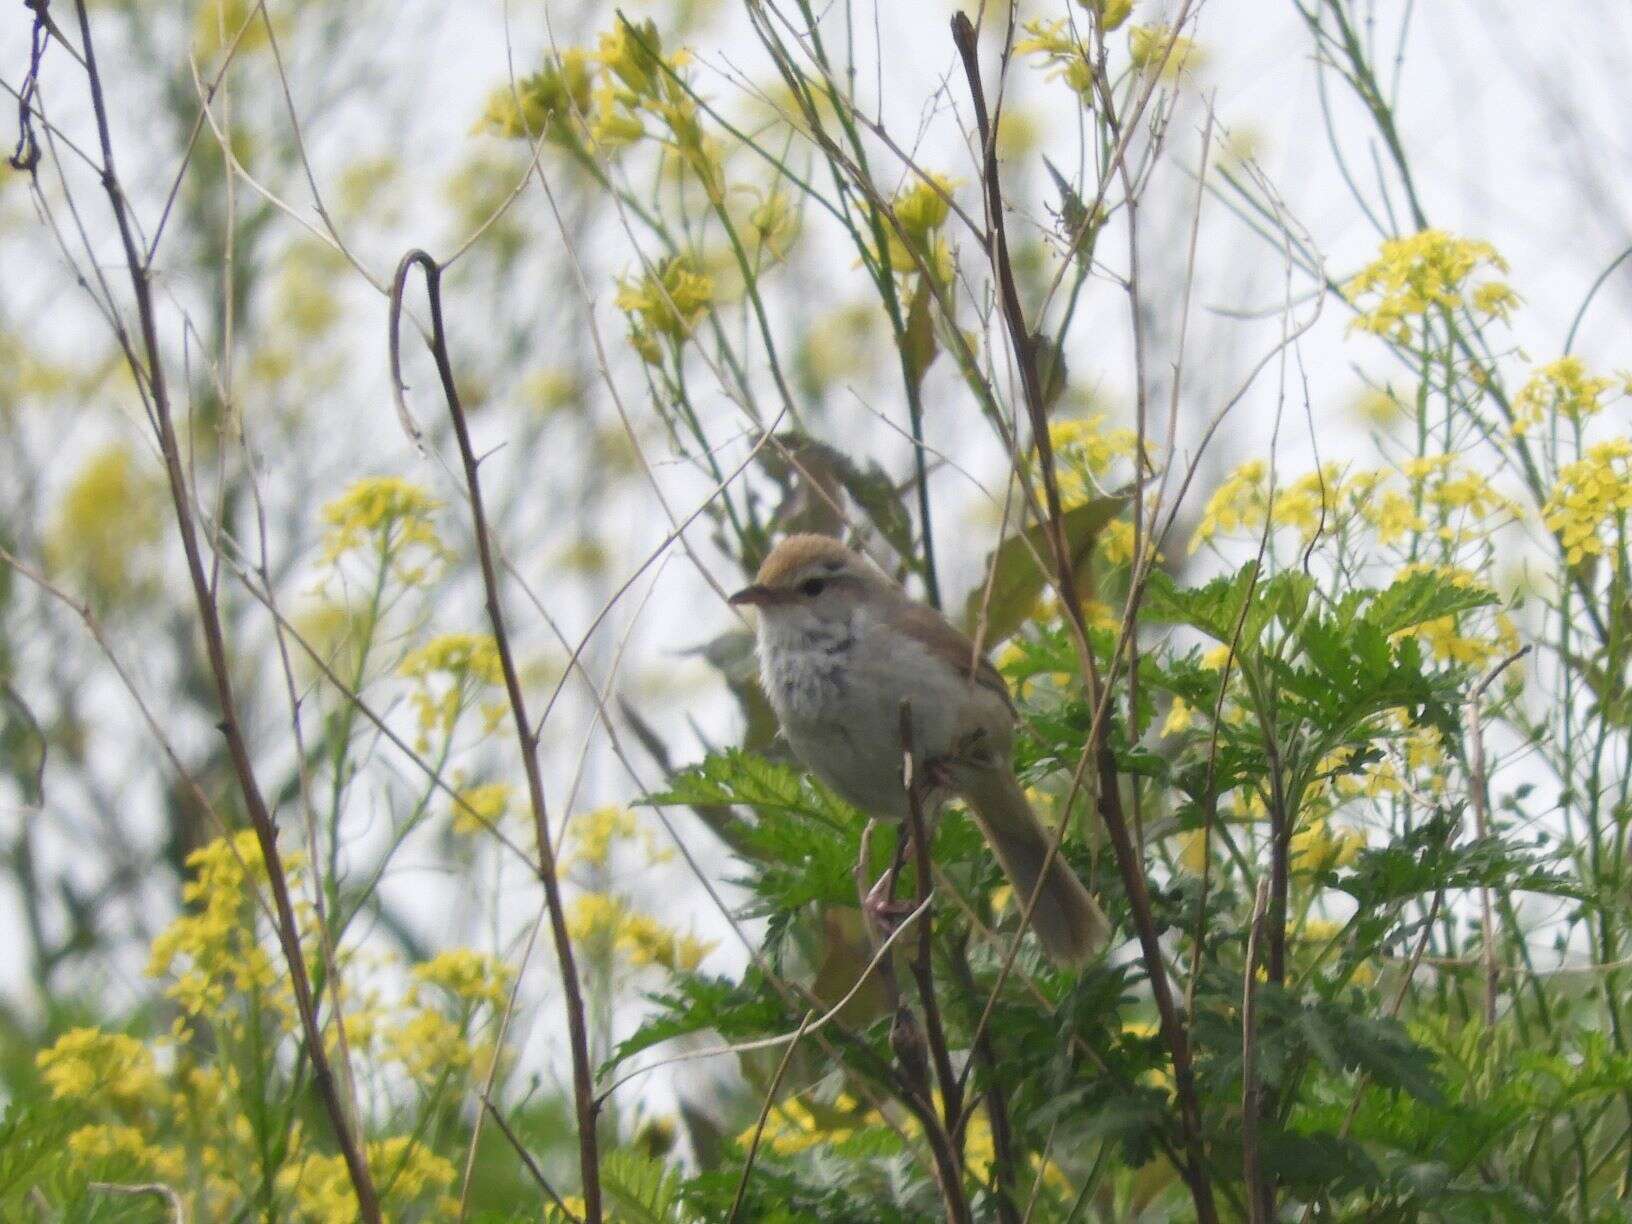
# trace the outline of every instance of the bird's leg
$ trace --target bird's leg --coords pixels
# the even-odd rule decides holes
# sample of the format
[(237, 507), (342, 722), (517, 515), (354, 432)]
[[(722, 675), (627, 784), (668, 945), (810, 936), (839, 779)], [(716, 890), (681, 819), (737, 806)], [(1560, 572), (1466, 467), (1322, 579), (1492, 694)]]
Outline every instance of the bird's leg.
[[(887, 931), (913, 910), (914, 906), (910, 901), (896, 899), (895, 892), (900, 874), (905, 863), (909, 831), (903, 827), (899, 833), (891, 865), (880, 878), (862, 893), (862, 908), (871, 926)], [(860, 859), (857, 870), (859, 892), (864, 888), (870, 865), (870, 849), (871, 835), (878, 822), (870, 819), (863, 833)]]

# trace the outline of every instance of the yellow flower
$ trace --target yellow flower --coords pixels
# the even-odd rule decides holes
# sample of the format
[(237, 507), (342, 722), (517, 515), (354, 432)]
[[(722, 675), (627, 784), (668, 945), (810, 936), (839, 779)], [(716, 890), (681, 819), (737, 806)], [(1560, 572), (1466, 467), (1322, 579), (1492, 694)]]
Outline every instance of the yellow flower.
[(1489, 316), (1504, 316), (1515, 297), (1500, 281), (1488, 281), (1473, 290), (1471, 301), (1467, 295), (1469, 281), (1477, 272), (1506, 272), (1508, 266), (1490, 243), (1456, 237), (1441, 230), (1428, 229), (1407, 237), (1385, 240), (1378, 259), (1365, 267), (1344, 286), (1344, 295), (1360, 311), (1351, 326), (1404, 345), (1412, 342), (1415, 322), (1436, 309), (1466, 309)]
[(1102, 28), (1107, 33), (1114, 31), (1122, 25), (1131, 14), (1134, 0), (1077, 0), (1081, 6), (1097, 14)]
[[(1133, 524), (1125, 520), (1115, 520), (1107, 525), (1101, 533), (1098, 543), (1102, 555), (1110, 565), (1127, 564), (1133, 560), (1135, 545), (1135, 529)], [(1158, 551), (1153, 559), (1158, 563), (1163, 559)], [(1149, 540), (1140, 542), (1148, 549)]]
[(1589, 376), (1585, 365), (1579, 357), (1568, 356), (1539, 367), (1514, 397), (1512, 404), (1514, 418), (1511, 429), (1515, 436), (1523, 436), (1532, 428), (1543, 423), (1551, 416), (1560, 416), (1573, 423), (1580, 423), (1601, 411), (1605, 394), (1616, 386), (1614, 379)]
[(698, 271), (692, 257), (681, 255), (664, 260), (637, 280), (620, 280), (615, 303), (629, 317), (633, 331), (660, 334), (678, 342), (689, 338), (696, 324), (714, 302), (713, 278)]
[(160, 511), (163, 485), (156, 473), (145, 472), (130, 451), (115, 444), (94, 453), (70, 483), (46, 533), (44, 552), (49, 569), (74, 575), (86, 584), (96, 603), (134, 593), (151, 584), (144, 558), (146, 549), (161, 537), (163, 522)]
[(594, 96), (595, 108), (590, 127), (591, 136), (596, 146), (612, 150), (637, 142), (645, 136), (644, 122), (639, 112), (631, 110), (620, 104), (620, 94), (609, 86), (595, 89)]
[[(398, 668), (399, 675), (417, 682), (412, 700), (418, 714), (422, 744), (434, 729), (444, 735), (451, 734), (473, 693), (484, 687), (495, 687), (503, 683), (502, 666), (494, 637), (487, 634), (456, 633), (440, 635), (407, 655)], [(483, 706), (486, 729), (491, 731), (503, 714), (504, 704), (495, 702)]]
[(938, 174), (931, 174), (928, 182), (920, 178), (896, 196), (893, 202), (893, 210), (903, 229), (915, 238), (922, 240), (944, 225), (950, 214), (950, 197), (955, 185), (951, 179)]
[(1341, 473), (1335, 464), (1328, 464), (1320, 471), (1305, 474), (1288, 487), (1277, 490), (1271, 512), (1271, 520), (1277, 526), (1288, 526), (1296, 529), (1307, 544), (1324, 525), (1328, 528), (1332, 526), (1331, 520), (1341, 488)]
[(1378, 498), (1368, 500), (1361, 505), (1361, 516), (1375, 529), (1379, 543), (1387, 547), (1412, 534), (1426, 529), (1427, 523), (1416, 511), (1410, 498), (1395, 490), (1387, 490)]
[(1512, 311), (1522, 300), (1516, 292), (1504, 282), (1492, 281), (1477, 286), (1472, 296), (1473, 310), (1477, 313), (1507, 321)]
[(1243, 464), (1221, 483), (1208, 500), (1201, 521), (1190, 543), (1189, 551), (1193, 553), (1203, 544), (1220, 534), (1229, 534), (1261, 523), (1267, 506), (1266, 467), (1263, 461), (1255, 459)]
[[(420, 1143), (403, 1135), (366, 1143), (366, 1157), (375, 1182), (380, 1189), (382, 1212), (394, 1220), (411, 1209), (436, 1205), (435, 1198), (450, 1189), (457, 1174), (452, 1164)], [(357, 1218), (356, 1200), (343, 1156), (307, 1155), (285, 1164), (277, 1174), (277, 1187), (294, 1208), (288, 1218), (296, 1224), (348, 1224)]]
[(468, 949), (452, 949), (414, 966), (410, 974), (413, 982), (407, 1001), (411, 1006), (419, 1003), (419, 986), (435, 986), (445, 991), (456, 1000), (473, 1005), (489, 1004), (497, 1010), (505, 1005), (512, 974), (510, 969), (495, 957)]
[(1366, 843), (1364, 834), (1356, 830), (1339, 830), (1335, 834), (1329, 831), (1325, 818), (1316, 818), (1292, 836), (1290, 843), (1290, 867), (1297, 872), (1318, 872), (1340, 868), (1353, 862)]
[(435, 1084), (450, 1072), (461, 1072), (472, 1065), (475, 1055), (461, 1025), (435, 1009), (425, 1008), (413, 1012), (408, 1019), (386, 1034), (384, 1045), (387, 1057), (400, 1064), (409, 1077), (421, 1084)]
[(1170, 27), (1159, 24), (1132, 27), (1129, 32), (1130, 59), (1134, 66), (1143, 71), (1158, 72), (1163, 80), (1173, 81), (1182, 73), (1199, 69), (1205, 62), (1206, 56), (1193, 40), (1180, 36)]
[[(797, 1096), (790, 1096), (776, 1103), (767, 1115), (760, 1141), (778, 1155), (792, 1155), (818, 1146), (843, 1143), (854, 1136), (858, 1128), (884, 1126), (886, 1121), (877, 1110), (862, 1110), (858, 1102), (847, 1093), (841, 1093), (830, 1106), (824, 1107), (821, 1119)], [(753, 1141), (754, 1128), (750, 1127), (738, 1136), (738, 1143), (745, 1146)]]
[(469, 834), (495, 829), (508, 811), (514, 788), (505, 783), (490, 783), (460, 790), (453, 808), (452, 828), (455, 833)]
[(1397, 421), (1406, 409), (1397, 397), (1388, 391), (1372, 388), (1359, 395), (1354, 405), (1354, 410), (1364, 420), (1377, 427), (1385, 427)]
[(596, 59), (615, 74), (620, 83), (637, 99), (657, 99), (663, 97), (669, 81), (669, 74), (685, 66), (691, 57), (683, 51), (667, 58), (662, 57), (661, 41), (655, 22), (649, 19), (637, 26), (619, 18), (610, 31), (600, 35)]
[[(1093, 106), (1094, 67), (1087, 47), (1079, 42), (1064, 19), (1052, 20), (1027, 20), (1023, 27), (1029, 37), (1016, 42), (1014, 54), (1037, 56), (1048, 66), (1046, 80), (1062, 79), (1081, 98), (1084, 105)], [(1104, 28), (1108, 31), (1117, 27), (1107, 22)]]
[[(267, 47), (268, 39), (262, 17), (249, 0), (202, 0), (194, 14), (193, 27), (193, 50), (201, 61), (206, 61), (235, 45), (237, 56)], [(284, 33), (280, 22), (279, 34)]]
[(693, 971), (715, 945), (680, 933), (649, 916), (632, 910), (620, 899), (604, 893), (579, 894), (568, 919), (568, 932), (572, 939), (599, 949), (602, 954), (618, 952), (634, 969), (656, 965), (671, 970)]
[(1562, 468), (1543, 508), (1543, 521), (1557, 536), (1570, 566), (1578, 565), (1588, 557), (1604, 556), (1606, 548), (1601, 532), (1624, 522), (1625, 516), (1632, 507), (1632, 441), (1621, 437), (1591, 446), (1585, 457)]
[(90, 1027), (82, 1027), (68, 1031), (49, 1048), (38, 1052), (35, 1060), (43, 1080), (55, 1099), (82, 1100), (94, 1105), (129, 1105), (147, 1098), (158, 1085), (152, 1057), (147, 1047), (135, 1038)]
[(639, 828), (635, 813), (627, 808), (609, 805), (575, 818), (570, 824), (571, 834), (575, 844), (575, 852), (570, 861), (574, 863), (581, 862), (595, 868), (605, 867), (609, 861), (613, 844), (617, 841), (633, 837)]
[(1212, 670), (1222, 670), (1231, 657), (1231, 647), (1226, 643), (1220, 643), (1203, 652), (1200, 661), (1202, 667)]
[(795, 202), (787, 192), (773, 189), (763, 197), (750, 213), (748, 228), (755, 235), (759, 245), (773, 259), (781, 259), (788, 253), (799, 230), (799, 216)]
[(111, 1167), (117, 1168), (122, 1178), (145, 1177), (174, 1182), (185, 1176), (186, 1162), (181, 1152), (174, 1148), (150, 1144), (139, 1129), (132, 1125), (84, 1125), (67, 1136), (67, 1147), (74, 1165), (93, 1169)]
[[(218, 1017), (233, 996), (248, 995), (286, 1011), (292, 1007), (287, 981), (259, 945), (255, 891), (267, 879), (258, 839), (251, 829), (214, 841), (189, 855), (186, 862), (194, 877), (183, 887), (183, 900), (191, 907), (151, 942), (147, 975), (174, 979), (165, 994), (176, 1001), (186, 1015)], [(305, 860), (296, 852), (282, 856), (291, 885), (299, 881)]]
[(589, 54), (579, 49), (567, 49), (559, 59), (548, 64), (540, 72), (518, 79), (513, 89), (507, 84), (491, 94), (476, 129), (507, 138), (536, 138), (546, 134), (558, 139), (565, 135), (574, 119), (589, 112), (594, 84), (594, 66)]
[(432, 520), (442, 504), (421, 487), (398, 477), (375, 477), (356, 480), (345, 493), (323, 506), (322, 517), (328, 529), (324, 538), (323, 561), (331, 565), (350, 553), (365, 551), (386, 560), (406, 582), (420, 582), (428, 575), (423, 567), (405, 564), (411, 549), (422, 549), (430, 560), (439, 560), (447, 555)]
[(1186, 730), (1192, 725), (1194, 712), (1191, 706), (1182, 698), (1175, 697), (1161, 731), (1162, 736), (1172, 735)]

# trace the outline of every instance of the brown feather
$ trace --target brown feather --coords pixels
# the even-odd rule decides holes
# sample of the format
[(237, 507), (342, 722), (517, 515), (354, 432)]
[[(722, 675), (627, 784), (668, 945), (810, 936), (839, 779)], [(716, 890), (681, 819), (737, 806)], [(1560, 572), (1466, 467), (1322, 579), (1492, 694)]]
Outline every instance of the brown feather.
[(953, 625), (939, 612), (927, 605), (915, 602), (902, 593), (893, 622), (903, 633), (921, 643), (933, 656), (944, 661), (960, 675), (993, 692), (1001, 698), (1013, 714), (1014, 708), (1004, 679), (987, 658), (976, 654), (971, 640)]

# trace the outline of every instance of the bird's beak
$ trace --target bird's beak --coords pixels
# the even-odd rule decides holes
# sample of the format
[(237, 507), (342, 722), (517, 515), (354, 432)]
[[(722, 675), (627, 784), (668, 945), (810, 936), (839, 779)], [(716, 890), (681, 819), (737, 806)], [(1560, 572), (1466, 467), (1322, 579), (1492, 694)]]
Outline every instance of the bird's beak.
[(732, 606), (751, 606), (760, 607), (780, 601), (777, 592), (766, 586), (756, 583), (748, 586), (729, 596), (728, 601)]

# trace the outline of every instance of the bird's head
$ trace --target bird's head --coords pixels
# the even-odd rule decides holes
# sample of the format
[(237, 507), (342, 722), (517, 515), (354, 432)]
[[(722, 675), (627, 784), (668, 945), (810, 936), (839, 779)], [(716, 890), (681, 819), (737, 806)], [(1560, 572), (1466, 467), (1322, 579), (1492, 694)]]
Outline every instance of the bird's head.
[(728, 598), (733, 606), (752, 606), (759, 610), (764, 624), (809, 626), (848, 620), (857, 606), (883, 597), (894, 588), (887, 577), (868, 560), (831, 537), (801, 533), (781, 540), (764, 560), (753, 583)]

